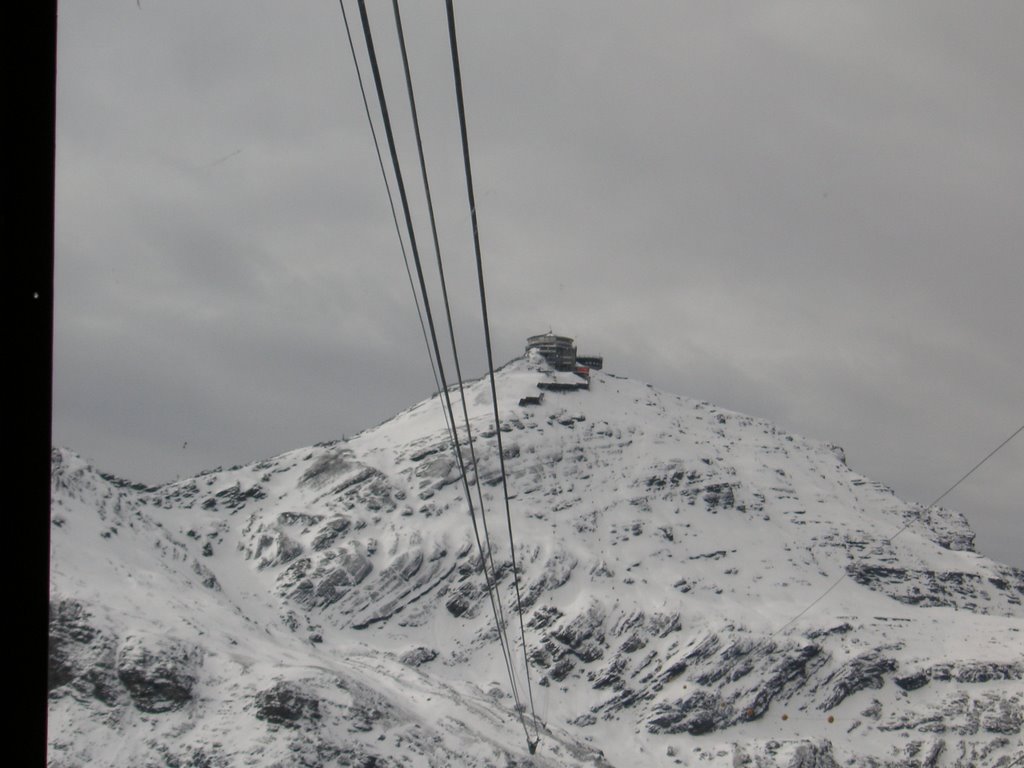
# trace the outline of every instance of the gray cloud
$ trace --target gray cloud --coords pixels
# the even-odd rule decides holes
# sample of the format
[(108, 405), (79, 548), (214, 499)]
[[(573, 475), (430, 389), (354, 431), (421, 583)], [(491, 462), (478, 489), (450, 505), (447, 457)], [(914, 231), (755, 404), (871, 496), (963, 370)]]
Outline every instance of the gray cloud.
[[(667, 389), (775, 420), (785, 428), (844, 444), (853, 466), (912, 500), (930, 501), (1024, 420), (1020, 242), (1024, 242), (1023, 9), (1016, 3), (990, 3), (982, 12), (955, 2), (851, 3), (500, 2), (457, 6), (494, 340), (501, 361), (520, 353), (524, 336), (550, 326), (607, 355), (610, 368)], [(434, 389), (336, 6), (236, 2), (155, 4), (106, 1), (61, 7), (58, 85), (57, 270), (54, 442), (77, 448), (109, 471), (152, 482), (219, 464), (233, 464), (366, 428)], [(408, 3), (403, 8), (465, 370), (478, 376), (484, 365), (444, 17), (439, 6)], [(1022, 450), (1019, 439), (946, 500), (970, 516), (984, 552), (1022, 566)], [(388, 4), (370, 5), (411, 192), (415, 159)], [(432, 262), (421, 194), (413, 194), (421, 251)]]

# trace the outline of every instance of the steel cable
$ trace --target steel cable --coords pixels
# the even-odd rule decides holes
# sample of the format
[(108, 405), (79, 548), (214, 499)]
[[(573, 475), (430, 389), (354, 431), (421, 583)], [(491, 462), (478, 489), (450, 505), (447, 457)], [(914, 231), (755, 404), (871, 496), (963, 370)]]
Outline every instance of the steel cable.
[[(455, 418), (427, 290), (422, 265), (417, 246), (411, 212), (403, 178), (374, 44), (368, 16), (364, 0), (357, 0), (370, 63), (395, 176), (407, 228), (410, 248), (416, 268), (417, 275), (445, 403), (451, 425), (455, 425)], [(457, 429), (452, 429), (453, 448), (459, 468), (481, 561), (481, 567), (488, 585), (488, 592), (511, 684), (515, 693), (515, 684), (510, 652), (506, 645), (491, 585), (495, 581), (487, 571), (487, 562), (468, 481)], [(521, 707), (517, 700), (517, 709), (521, 713)]]
[[(474, 249), (476, 261), (490, 384), (506, 515), (518, 612), (522, 639), (529, 700), (535, 728), (535, 734), (539, 734), (529, 671), (529, 659), (526, 641), (511, 516), (500, 419), (498, 408), (492, 347), (487, 305), (476, 205), (468, 140), (468, 133), (453, 4), (452, 0), (446, 0), (446, 7), (452, 63), (459, 118), (468, 200), (471, 218)], [(530, 745), (531, 752), (535, 751), (538, 735)]]

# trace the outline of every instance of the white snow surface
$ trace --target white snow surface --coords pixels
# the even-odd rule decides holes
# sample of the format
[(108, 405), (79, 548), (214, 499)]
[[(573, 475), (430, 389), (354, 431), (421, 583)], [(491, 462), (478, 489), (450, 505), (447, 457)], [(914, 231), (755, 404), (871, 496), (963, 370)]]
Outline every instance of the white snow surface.
[[(512, 697), (459, 472), (437, 395), (356, 436), (150, 489), (102, 474), (70, 450), (54, 450), (52, 512), (50, 765), (683, 766), (1008, 766), (1024, 755), (1024, 573), (972, 552), (973, 536), (960, 513), (908, 503), (845, 465), (841, 448), (783, 432), (770, 423), (604, 372), (592, 372), (590, 390), (545, 393), (540, 405), (518, 405), (553, 374), (535, 357), (513, 361), (497, 373), (498, 401), (539, 748), (530, 756)], [(459, 431), (471, 486), (477, 473), (527, 725), (533, 731), (489, 383), (485, 378), (465, 385), (476, 467), (465, 428)], [(474, 513), (485, 524), (474, 489)]]

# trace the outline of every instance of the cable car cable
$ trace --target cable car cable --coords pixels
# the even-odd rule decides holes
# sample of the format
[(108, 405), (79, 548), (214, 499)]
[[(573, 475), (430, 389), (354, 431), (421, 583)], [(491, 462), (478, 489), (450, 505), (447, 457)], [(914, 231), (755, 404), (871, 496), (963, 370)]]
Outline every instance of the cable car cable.
[(403, 179), (384, 93), (368, 18), (364, 3), (360, 0), (359, 4), (367, 48), (381, 109), (382, 117), (410, 239), (410, 245), (415, 262), (441, 382), (443, 401), (447, 408), (446, 419), (468, 504), (474, 531), (474, 535), (481, 558), (481, 566), (488, 589), (488, 596), (494, 613), (503, 655), (517, 705), (519, 700), (514, 677), (511, 649), (499, 618), (500, 612), (496, 605), (492, 584), (497, 582), (487, 570), (487, 562), (467, 480), (468, 475), (462, 456), (462, 451), (455, 426), (455, 420), (450, 398), (450, 390), (445, 375), (420, 259)]
[[(384, 127), (403, 211), (416, 270), (445, 401), (451, 423), (456, 424), (433, 318), (421, 262), (418, 251), (408, 198), (402, 175), (382, 81), (365, 4), (365, 0), (358, 0), (362, 25)], [(515, 684), (510, 655), (510, 649), (506, 649), (491, 586), (492, 580), (487, 571), (487, 560), (485, 556), (471, 494), (469, 488), (457, 430), (453, 430), (453, 448), (460, 471), (483, 570), (502, 648), (514, 693)], [(521, 709), (517, 701), (517, 710)]]
[[(958, 480), (933, 501), (918, 512), (895, 533), (883, 541), (872, 553), (880, 547), (890, 543), (920, 518), (923, 513), (937, 504), (1018, 435), (1020, 432), (1024, 431), (1024, 424), (991, 451)], [(822, 600), (849, 576), (845, 570), (842, 575), (837, 579), (823, 592), (791, 619), (771, 633), (771, 638), (794, 623)]]
[[(471, 215), (474, 250), (476, 261), (488, 365), (503, 490), (512, 559), (513, 574), (523, 646), (527, 684), (533, 721), (538, 741), (539, 735), (529, 670), (529, 659), (526, 642), (510, 509), (504, 454), (501, 437), (500, 418), (498, 410), (492, 347), (487, 307), (475, 196), (473, 185), (467, 126), (453, 5), (452, 0), (446, 0), (446, 10), (449, 33), (449, 38), (460, 126), (468, 200)], [(531, 748), (532, 754), (536, 746), (536, 740)]]
[[(399, 242), (404, 265), (415, 306), (436, 389), (439, 394), (441, 387), (430, 346), (419, 298), (414, 284), (407, 253), (401, 231), (390, 186), (384, 165), (377, 135), (365, 90), (361, 70), (355, 48), (343, 0), (339, 0), (346, 33), (357, 77), (360, 92), (387, 196), (392, 217)], [(452, 430), (442, 403), (442, 410), (449, 435)]]
[[(392, 0), (397, 35), (402, 61), (421, 173), (427, 205), (428, 214), (449, 334), (467, 437), (471, 463), (473, 467), (481, 520), (491, 571), (494, 576), (497, 590), (497, 569), (494, 563), (493, 550), (488, 526), (478, 463), (470, 421), (449, 299), (431, 192), (429, 182), (408, 56), (398, 0)], [(498, 609), (506, 643), (508, 639), (504, 611), (498, 592)]]

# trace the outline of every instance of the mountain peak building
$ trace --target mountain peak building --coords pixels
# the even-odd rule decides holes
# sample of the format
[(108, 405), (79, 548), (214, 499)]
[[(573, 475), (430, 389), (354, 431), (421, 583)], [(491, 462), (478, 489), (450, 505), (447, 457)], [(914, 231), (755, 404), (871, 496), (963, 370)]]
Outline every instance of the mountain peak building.
[(535, 348), (554, 369), (561, 371), (573, 371), (581, 366), (589, 369), (600, 370), (603, 366), (603, 357), (598, 355), (577, 356), (577, 349), (573, 338), (557, 335), (550, 331), (546, 333), (528, 337), (526, 347), (526, 353)]

